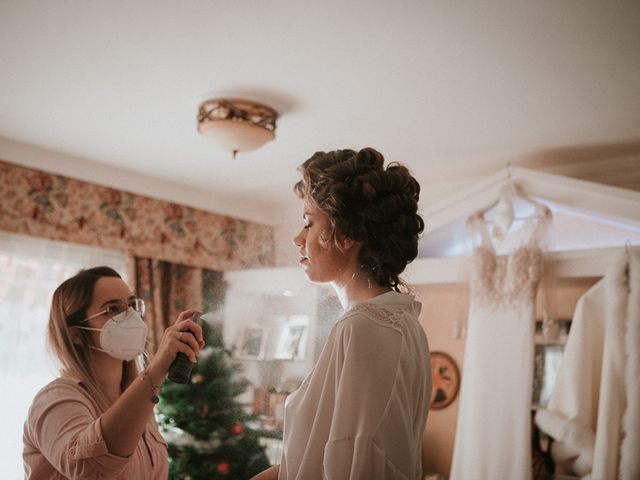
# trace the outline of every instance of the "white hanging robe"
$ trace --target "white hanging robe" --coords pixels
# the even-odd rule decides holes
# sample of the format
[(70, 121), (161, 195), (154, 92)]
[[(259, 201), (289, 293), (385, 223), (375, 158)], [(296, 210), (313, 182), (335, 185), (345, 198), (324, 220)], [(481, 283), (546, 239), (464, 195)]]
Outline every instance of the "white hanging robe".
[(578, 475), (585, 479), (600, 480), (616, 479), (635, 480), (640, 479), (640, 251), (622, 252), (612, 264), (605, 277), (580, 298), (575, 311), (560, 370), (546, 409), (537, 412), (535, 420), (539, 428), (553, 437), (552, 455), (557, 465), (568, 473)]

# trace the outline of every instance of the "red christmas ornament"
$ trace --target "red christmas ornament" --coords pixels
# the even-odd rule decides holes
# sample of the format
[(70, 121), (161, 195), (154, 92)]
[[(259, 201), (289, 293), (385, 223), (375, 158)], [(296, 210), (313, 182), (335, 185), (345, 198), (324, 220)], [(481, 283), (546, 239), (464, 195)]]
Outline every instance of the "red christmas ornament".
[(234, 435), (241, 435), (244, 431), (244, 427), (242, 423), (238, 422), (231, 427), (231, 433)]
[(218, 463), (217, 466), (218, 473), (223, 474), (228, 474), (230, 471), (230, 465), (228, 462), (224, 461)]

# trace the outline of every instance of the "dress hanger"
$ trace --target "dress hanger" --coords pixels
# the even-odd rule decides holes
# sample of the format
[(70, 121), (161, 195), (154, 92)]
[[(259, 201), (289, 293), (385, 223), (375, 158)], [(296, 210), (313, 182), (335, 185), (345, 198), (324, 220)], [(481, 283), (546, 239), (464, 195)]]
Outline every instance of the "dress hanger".
[[(514, 221), (518, 221), (550, 216), (551, 212), (548, 207), (534, 200), (525, 194), (522, 190), (513, 180), (511, 174), (511, 163), (507, 164), (507, 182), (502, 188), (499, 196), (496, 200), (486, 207), (477, 211), (469, 217), (468, 222), (480, 221), (486, 225), (493, 224), (493, 234), (496, 238), (501, 239), (506, 235)], [(514, 197), (520, 198), (534, 207), (534, 214), (521, 217), (516, 217), (514, 211)], [(485, 218), (485, 214), (494, 208), (497, 210), (490, 221)]]
[[(511, 174), (511, 164), (507, 163), (507, 182), (503, 187), (500, 195), (496, 200), (486, 207), (475, 212), (474, 216), (478, 216), (484, 219), (484, 215), (492, 209), (497, 206), (506, 191), (514, 197), (518, 197), (534, 207), (537, 213), (533, 216), (517, 217), (513, 220), (522, 220), (537, 216), (541, 216), (545, 214), (550, 213), (550, 209), (546, 206), (534, 200), (524, 193), (519, 185), (513, 181)], [(485, 223), (491, 223), (491, 221), (485, 221)]]

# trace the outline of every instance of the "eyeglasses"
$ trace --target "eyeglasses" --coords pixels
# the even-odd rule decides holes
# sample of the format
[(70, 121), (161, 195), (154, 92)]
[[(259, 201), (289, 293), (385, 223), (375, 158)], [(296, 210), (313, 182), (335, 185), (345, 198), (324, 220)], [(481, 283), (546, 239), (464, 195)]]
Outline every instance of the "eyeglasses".
[(143, 300), (139, 298), (132, 298), (125, 304), (119, 302), (109, 305), (103, 310), (92, 315), (91, 315), (79, 323), (83, 323), (89, 320), (105, 314), (106, 314), (111, 318), (124, 312), (129, 308), (132, 308), (134, 310), (142, 317), (144, 316), (146, 309), (145, 304)]

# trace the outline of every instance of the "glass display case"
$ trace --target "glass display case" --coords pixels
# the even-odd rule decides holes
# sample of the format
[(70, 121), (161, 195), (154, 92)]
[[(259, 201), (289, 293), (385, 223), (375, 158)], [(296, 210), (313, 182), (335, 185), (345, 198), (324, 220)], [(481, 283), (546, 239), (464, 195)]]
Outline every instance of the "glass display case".
[[(537, 409), (546, 406), (557, 377), (561, 365), (564, 348), (569, 332), (571, 324), (571, 319), (553, 320), (536, 320), (535, 348), (534, 353), (534, 371), (532, 395), (532, 401), (533, 409)], [(550, 328), (546, 327), (550, 324)]]
[(249, 388), (239, 399), (251, 412), (257, 414), (257, 420), (252, 427), (260, 431), (269, 459), (274, 463), (280, 459), (284, 403), (288, 394), (297, 389), (302, 380), (312, 368), (320, 354), (332, 326), (343, 311), (331, 287), (314, 285), (309, 282), (300, 268), (273, 268), (225, 272), (226, 290), (224, 310), (222, 314), (223, 334), (226, 346), (232, 350), (234, 359), (242, 365), (242, 375), (248, 380)]

